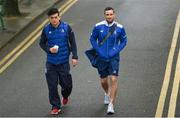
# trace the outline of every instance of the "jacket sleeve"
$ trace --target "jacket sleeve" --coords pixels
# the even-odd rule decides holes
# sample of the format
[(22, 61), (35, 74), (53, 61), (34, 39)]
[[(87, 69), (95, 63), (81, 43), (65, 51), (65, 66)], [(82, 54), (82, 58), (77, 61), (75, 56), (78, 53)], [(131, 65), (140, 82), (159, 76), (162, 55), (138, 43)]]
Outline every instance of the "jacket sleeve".
[(90, 41), (93, 48), (94, 49), (95, 49), (97, 53), (98, 51), (98, 41), (97, 43), (98, 36), (98, 32), (96, 27), (94, 27), (90, 37)]
[(41, 35), (40, 41), (39, 44), (42, 49), (47, 53), (50, 53), (50, 51), (49, 48), (51, 48), (47, 46), (47, 39), (45, 31), (45, 29), (43, 29)]
[(90, 41), (93, 48), (93, 50), (94, 48), (96, 52), (100, 57), (104, 58), (108, 58), (105, 54), (104, 52), (100, 51), (100, 47), (98, 41), (99, 30), (98, 30), (96, 26), (95, 26), (91, 34)]
[(113, 47), (114, 48), (110, 50), (109, 56), (112, 57), (114, 56), (122, 50), (123, 50), (127, 43), (127, 38), (126, 33), (124, 27), (123, 27), (120, 34), (120, 43), (118, 43)]
[(77, 47), (75, 39), (75, 36), (73, 31), (71, 27), (68, 25), (69, 28), (67, 29), (69, 29), (68, 32), (69, 37), (70, 49), (72, 52), (72, 59), (78, 59), (77, 51)]

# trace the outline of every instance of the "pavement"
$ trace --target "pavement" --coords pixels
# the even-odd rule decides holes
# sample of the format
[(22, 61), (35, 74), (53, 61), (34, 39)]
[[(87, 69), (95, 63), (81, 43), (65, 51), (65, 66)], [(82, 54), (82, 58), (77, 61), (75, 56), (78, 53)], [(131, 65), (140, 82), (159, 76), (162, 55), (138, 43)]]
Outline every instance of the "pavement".
[[(22, 14), (22, 16), (18, 17), (4, 17), (3, 20), (4, 18), (5, 28), (7, 29), (3, 30), (0, 25), (0, 50), (9, 42), (14, 39), (12, 38), (14, 37), (23, 31), (24, 28), (32, 23), (33, 20), (37, 19), (40, 15), (48, 10), (48, 8), (52, 7), (57, 3), (61, 1), (59, 0), (44, 0), (43, 2), (40, 0), (19, 0), (19, 7), (20, 11)], [(30, 3), (28, 2), (31, 1)]]

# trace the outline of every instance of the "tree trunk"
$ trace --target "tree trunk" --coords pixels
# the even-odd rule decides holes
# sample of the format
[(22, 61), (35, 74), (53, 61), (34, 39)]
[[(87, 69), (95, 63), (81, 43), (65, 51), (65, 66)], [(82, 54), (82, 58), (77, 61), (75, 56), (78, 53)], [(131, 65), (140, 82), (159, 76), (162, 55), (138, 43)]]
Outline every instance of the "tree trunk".
[(6, 17), (11, 16), (20, 16), (21, 14), (19, 10), (18, 4), (18, 0), (3, 0), (2, 11), (3, 16), (8, 16)]

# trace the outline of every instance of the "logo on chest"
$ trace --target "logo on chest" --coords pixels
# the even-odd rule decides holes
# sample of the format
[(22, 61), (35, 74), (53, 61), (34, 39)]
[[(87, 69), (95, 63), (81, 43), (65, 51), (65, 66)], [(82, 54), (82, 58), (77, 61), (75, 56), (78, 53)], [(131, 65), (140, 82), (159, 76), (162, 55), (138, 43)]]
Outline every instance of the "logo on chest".
[(61, 32), (64, 33), (65, 32), (64, 29), (61, 29)]
[(47, 32), (50, 34), (52, 34), (52, 31)]

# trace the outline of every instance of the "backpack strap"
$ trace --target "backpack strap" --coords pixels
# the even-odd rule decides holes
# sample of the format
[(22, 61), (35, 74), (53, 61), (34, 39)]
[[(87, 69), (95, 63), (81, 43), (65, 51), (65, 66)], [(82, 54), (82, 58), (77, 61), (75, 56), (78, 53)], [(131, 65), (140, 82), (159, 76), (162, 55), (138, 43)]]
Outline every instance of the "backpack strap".
[(100, 45), (104, 45), (102, 44), (112, 35), (116, 28), (117, 24), (115, 22), (112, 27), (109, 31), (107, 35), (105, 37), (100, 43)]

